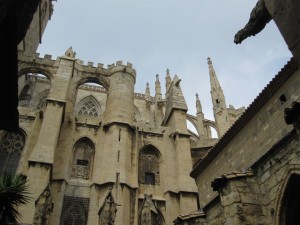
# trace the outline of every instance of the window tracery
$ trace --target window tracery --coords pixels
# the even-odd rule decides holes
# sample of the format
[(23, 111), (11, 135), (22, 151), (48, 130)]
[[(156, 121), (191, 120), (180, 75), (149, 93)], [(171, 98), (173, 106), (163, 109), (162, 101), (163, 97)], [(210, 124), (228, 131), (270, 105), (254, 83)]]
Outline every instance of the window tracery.
[(99, 108), (94, 99), (90, 98), (89, 98), (85, 100), (84, 101), (81, 105), (79, 110), (78, 111), (78, 115), (94, 117), (98, 117), (100, 115), (100, 111)]
[(78, 197), (68, 196), (64, 196), (62, 211), (61, 222), (60, 220), (60, 225), (86, 225), (87, 223), (88, 218), (89, 202), (89, 198)]
[(17, 169), (22, 152), (23, 148), (25, 144), (25, 138), (24, 134), (20, 131), (18, 132), (8, 132), (2, 139), (0, 145), (0, 172), (7, 170), (8, 172), (15, 173)]
[(43, 96), (39, 99), (38, 105), (37, 103), (37, 109), (42, 110), (44, 110), (46, 107), (47, 102), (46, 104), (47, 95)]

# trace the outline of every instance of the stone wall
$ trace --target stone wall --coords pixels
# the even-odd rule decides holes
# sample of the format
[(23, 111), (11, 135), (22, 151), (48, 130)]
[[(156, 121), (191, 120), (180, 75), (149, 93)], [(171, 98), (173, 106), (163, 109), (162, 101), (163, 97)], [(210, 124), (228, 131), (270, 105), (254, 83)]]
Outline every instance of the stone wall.
[[(238, 132), (237, 132), (231, 141), (223, 147), (218, 147), (221, 151), (215, 154), (213, 149), (208, 155), (215, 155), (211, 157), (206, 157), (194, 170), (193, 174), (197, 174), (197, 169), (202, 168), (198, 170), (197, 182), (198, 189), (201, 194), (200, 203), (202, 208), (211, 201), (216, 195), (209, 187), (213, 179), (225, 173), (229, 173), (235, 170), (250, 168), (260, 157), (268, 152), (271, 147), (279, 141), (292, 130), (292, 126), (287, 125), (284, 120), (284, 109), (290, 106), (293, 101), (299, 100), (300, 96), (299, 88), (300, 86), (300, 71), (298, 70), (291, 75), (291, 76), (284, 84), (276, 89), (272, 95), (265, 98), (266, 102), (261, 107), (257, 113), (245, 124), (241, 126), (243, 128)], [(234, 131), (237, 127), (233, 126), (229, 131), (227, 136), (230, 136), (230, 131)], [(240, 119), (242, 124), (242, 120), (247, 116), (246, 112)], [(280, 99), (284, 94), (286, 101), (281, 101)], [(257, 100), (263, 101), (259, 97)], [(239, 121), (235, 124), (239, 126)], [(215, 150), (218, 146), (218, 143), (215, 147)], [(282, 74), (283, 77), (288, 76)], [(266, 92), (268, 91), (266, 86)], [(273, 83), (275, 83), (275, 78)]]

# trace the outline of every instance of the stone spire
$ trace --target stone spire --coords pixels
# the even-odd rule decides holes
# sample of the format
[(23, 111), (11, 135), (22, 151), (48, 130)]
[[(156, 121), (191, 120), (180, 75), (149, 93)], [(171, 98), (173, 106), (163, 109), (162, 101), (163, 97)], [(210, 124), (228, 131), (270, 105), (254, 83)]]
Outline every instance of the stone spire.
[(202, 113), (202, 107), (201, 102), (200, 102), (198, 93), (196, 93), (196, 105), (197, 113)]
[(147, 81), (146, 86), (145, 94), (146, 98), (149, 98), (150, 96), (150, 91), (149, 84)]
[(181, 79), (179, 79), (177, 75), (175, 75), (168, 92), (168, 96), (166, 104), (166, 109), (165, 118), (163, 123), (165, 124), (165, 123), (169, 118), (174, 110), (184, 111), (187, 112), (188, 108), (181, 89), (180, 85)]
[(166, 74), (166, 79), (165, 77), (166, 81), (166, 93), (167, 93), (170, 87), (172, 81), (170, 76), (169, 69), (167, 69)]
[(161, 85), (159, 80), (159, 76), (157, 73), (156, 77), (155, 88), (155, 97), (159, 99), (161, 99), (162, 96), (161, 91)]
[(223, 92), (223, 91), (216, 75), (211, 59), (208, 56), (208, 63), (210, 79), (211, 87), (211, 94), (214, 108), (219, 107), (227, 108), (226, 107), (225, 98)]
[(196, 93), (196, 102), (197, 114), (197, 118), (198, 132), (200, 140), (208, 139), (208, 135), (207, 130), (204, 126), (204, 115), (202, 111), (202, 109), (201, 102), (200, 102), (198, 93)]
[(226, 103), (224, 94), (218, 79), (210, 58), (208, 56), (207, 60), (209, 69), (209, 73), (211, 86), (211, 93), (213, 106), (214, 116), (217, 124), (219, 137), (220, 137), (229, 129), (230, 125)]

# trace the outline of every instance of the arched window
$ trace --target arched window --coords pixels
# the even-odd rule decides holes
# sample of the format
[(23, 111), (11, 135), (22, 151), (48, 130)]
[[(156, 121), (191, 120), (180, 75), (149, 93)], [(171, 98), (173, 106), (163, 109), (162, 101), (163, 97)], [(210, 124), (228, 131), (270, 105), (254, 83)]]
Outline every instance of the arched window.
[(22, 90), (19, 97), (19, 106), (29, 106), (29, 105), (31, 98), (32, 93), (31, 93), (32, 91), (30, 85), (26, 84)]
[(89, 198), (76, 197), (70, 196), (65, 196), (64, 198), (61, 218), (60, 225), (86, 225), (87, 223), (88, 218), (89, 202)]
[(20, 131), (18, 132), (9, 132), (5, 134), (1, 141), (0, 146), (0, 172), (7, 171), (13, 173), (15, 173), (17, 169), (25, 142), (25, 135)]
[(75, 143), (74, 147), (74, 151), (72, 167), (72, 172), (71, 177), (75, 178), (88, 179), (90, 178), (92, 167), (94, 155), (95, 148), (93, 143), (92, 142), (92, 141), (87, 138), (82, 138)]
[(90, 96), (82, 100), (79, 104), (78, 111), (77, 109), (78, 115), (94, 117), (98, 117), (101, 113), (100, 110), (100, 106), (96, 99), (94, 97)]
[(139, 156), (139, 183), (145, 184), (158, 185), (160, 184), (160, 173), (159, 164), (160, 154), (158, 150), (153, 146), (151, 145), (147, 145), (140, 151)]

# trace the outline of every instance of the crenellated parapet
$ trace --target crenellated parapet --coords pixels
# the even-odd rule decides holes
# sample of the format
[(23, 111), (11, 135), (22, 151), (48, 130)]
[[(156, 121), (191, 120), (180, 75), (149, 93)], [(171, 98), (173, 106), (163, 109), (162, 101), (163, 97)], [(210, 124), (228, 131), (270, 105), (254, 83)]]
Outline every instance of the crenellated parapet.
[(28, 73), (39, 73), (44, 75), (51, 79), (56, 72), (57, 69), (56, 60), (53, 60), (51, 55), (46, 54), (43, 58), (39, 57), (39, 56), (38, 52), (34, 57), (22, 54), (18, 54), (18, 64), (19, 76), (21, 76)]

